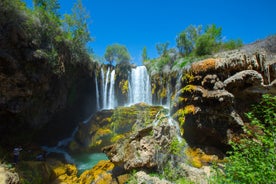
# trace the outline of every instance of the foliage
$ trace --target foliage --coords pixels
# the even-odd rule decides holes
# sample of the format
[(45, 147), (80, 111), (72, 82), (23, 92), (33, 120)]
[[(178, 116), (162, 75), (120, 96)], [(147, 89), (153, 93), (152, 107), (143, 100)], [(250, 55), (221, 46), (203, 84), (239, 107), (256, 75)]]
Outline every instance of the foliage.
[(196, 41), (195, 50), (195, 54), (198, 56), (208, 55), (212, 54), (212, 52), (218, 51), (218, 47), (221, 41), (221, 34), (222, 28), (220, 27), (216, 27), (216, 25), (212, 24), (214, 25), (207, 26), (204, 33), (201, 36), (200, 35)]
[(233, 150), (230, 154), (229, 161), (225, 169), (225, 174), (219, 172), (215, 179), (215, 183), (274, 183), (276, 176), (276, 170), (275, 166), (276, 160), (276, 147), (275, 143), (276, 139), (276, 97), (268, 95), (263, 95), (262, 101), (257, 105), (253, 107), (252, 111), (246, 114), (251, 123), (250, 127), (245, 127), (245, 134), (243, 138), (238, 142), (232, 142), (231, 145)]
[(189, 26), (177, 36), (176, 40), (177, 44), (177, 48), (179, 49), (180, 54), (187, 56), (190, 54), (191, 54), (195, 47), (196, 41), (201, 33), (202, 31), (202, 27), (201, 25), (197, 26), (191, 25)]
[(75, 50), (80, 49), (86, 49), (86, 44), (91, 41), (94, 41), (91, 37), (88, 29), (88, 25), (87, 21), (89, 17), (89, 15), (86, 11), (86, 10), (83, 6), (81, 0), (78, 0), (74, 6), (72, 10), (72, 15), (66, 14), (64, 16), (63, 24), (63, 28), (66, 33), (66, 38), (74, 43), (73, 44)]
[(149, 59), (147, 54), (147, 50), (146, 47), (144, 47), (142, 53), (142, 60), (143, 62)]
[(181, 152), (183, 149), (185, 145), (185, 141), (181, 140), (177, 140), (179, 139), (175, 136), (172, 140), (170, 144), (170, 148), (169, 149), (170, 153), (177, 156), (181, 156)]
[(36, 7), (37, 9), (37, 7), (41, 8), (45, 11), (53, 14), (58, 15), (58, 11), (60, 7), (60, 6), (57, 0), (33, 0), (35, 8)]
[(114, 61), (118, 64), (125, 62), (128, 63), (130, 60), (130, 55), (127, 49), (124, 45), (116, 44), (112, 44), (114, 45), (109, 45), (106, 49), (104, 56), (107, 61), (112, 65), (113, 60)]
[(165, 56), (168, 50), (169, 43), (167, 42), (165, 43), (157, 43), (156, 46), (157, 51), (160, 56)]
[(239, 40), (232, 40), (234, 39), (230, 40), (222, 44), (221, 49), (224, 50), (232, 50), (242, 47), (243, 44), (242, 40), (238, 39)]

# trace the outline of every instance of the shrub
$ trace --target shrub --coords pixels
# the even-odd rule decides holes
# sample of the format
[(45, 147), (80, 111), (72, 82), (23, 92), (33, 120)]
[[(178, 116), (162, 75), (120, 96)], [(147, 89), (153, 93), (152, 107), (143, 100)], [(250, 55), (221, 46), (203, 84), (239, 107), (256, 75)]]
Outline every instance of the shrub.
[(253, 107), (252, 111), (246, 114), (248, 118), (251, 122), (250, 126), (244, 128), (245, 134), (238, 142), (232, 142), (231, 145), (233, 149), (230, 153), (229, 161), (226, 165), (224, 172), (225, 174), (219, 173), (214, 183), (275, 183), (276, 173), (275, 162), (276, 164), (276, 148), (275, 144), (276, 138), (276, 96), (263, 95), (261, 102)]

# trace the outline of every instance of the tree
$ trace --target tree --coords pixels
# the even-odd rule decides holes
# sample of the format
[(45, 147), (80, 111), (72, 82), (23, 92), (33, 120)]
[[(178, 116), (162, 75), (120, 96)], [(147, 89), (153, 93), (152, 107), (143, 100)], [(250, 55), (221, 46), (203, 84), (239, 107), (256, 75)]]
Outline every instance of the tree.
[(221, 43), (221, 34), (222, 28), (220, 27), (215, 27), (217, 26), (213, 24), (209, 26), (208, 25), (205, 29), (205, 32), (197, 38), (195, 46), (195, 54), (199, 56), (208, 55), (215, 51), (216, 51), (220, 48), (218, 47)]
[(231, 50), (236, 49), (240, 47), (242, 47), (243, 43), (241, 39), (235, 40), (232, 39), (222, 44), (222, 50)]
[(87, 21), (89, 17), (89, 14), (87, 13), (85, 8), (84, 8), (81, 0), (78, 0), (74, 6), (72, 10), (72, 15), (65, 15), (65, 23), (64, 27), (67, 32), (72, 35), (70, 35), (76, 47), (86, 48), (85, 47), (88, 42), (93, 40), (90, 35)]
[(142, 58), (143, 62), (149, 59), (147, 54), (147, 50), (146, 47), (144, 47), (142, 53)]
[(157, 51), (160, 56), (164, 56), (167, 52), (169, 44), (169, 42), (165, 42), (167, 43), (157, 43), (156, 46)]
[(59, 5), (58, 0), (33, 0), (34, 6), (37, 7), (41, 8), (47, 12), (52, 13), (57, 16), (58, 16), (58, 9), (60, 9), (60, 3)]
[(187, 56), (193, 51), (195, 47), (196, 41), (201, 34), (202, 30), (202, 25), (196, 26), (191, 25), (189, 26), (177, 36), (176, 40), (177, 44), (177, 48), (179, 49), (180, 54)]
[(107, 61), (108, 61), (111, 66), (112, 64), (112, 62), (115, 61), (117, 65), (118, 64), (124, 62), (129, 62), (130, 60), (130, 55), (127, 49), (124, 45), (116, 44), (115, 44), (108, 46), (106, 49), (104, 56), (106, 60)]

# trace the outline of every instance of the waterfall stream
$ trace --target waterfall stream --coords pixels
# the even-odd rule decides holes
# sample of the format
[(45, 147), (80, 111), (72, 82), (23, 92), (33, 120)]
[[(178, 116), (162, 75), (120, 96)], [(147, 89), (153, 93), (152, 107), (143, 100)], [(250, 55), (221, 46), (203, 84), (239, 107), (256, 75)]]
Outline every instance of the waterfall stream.
[[(147, 70), (145, 66), (139, 66), (135, 68), (132, 68), (128, 75), (128, 98), (125, 105), (130, 105), (142, 102), (149, 104), (152, 104), (152, 100), (151, 87), (150, 78), (147, 72)], [(104, 109), (113, 109), (117, 107), (117, 100), (118, 98), (116, 92), (115, 79), (116, 81), (116, 72), (114, 68), (111, 72), (111, 67), (107, 67), (106, 73), (102, 67), (101, 70), (101, 80), (98, 80), (97, 76), (95, 74), (96, 78), (95, 80), (96, 86), (96, 92), (97, 110)], [(98, 84), (98, 81), (102, 82), (100, 83), (102, 84)], [(101, 90), (99, 90), (99, 86), (101, 86)], [(101, 91), (101, 93), (98, 92)]]
[(137, 103), (144, 102), (148, 104), (152, 104), (151, 88), (149, 74), (148, 76), (147, 70), (145, 66), (138, 66), (140, 67), (133, 68), (131, 71), (129, 82), (129, 104), (133, 104)]
[[(115, 85), (121, 82), (119, 81), (116, 82), (116, 71), (109, 66), (106, 70), (102, 67), (100, 71), (100, 75), (95, 75), (95, 87), (97, 112), (103, 109), (113, 109), (117, 107), (118, 103), (118, 98), (116, 93), (118, 86)], [(143, 102), (152, 105), (152, 99), (151, 84), (149, 75), (145, 66), (138, 66), (130, 70), (128, 74), (128, 90), (127, 99), (124, 105), (130, 105), (139, 103)], [(99, 160), (103, 160), (107, 159), (106, 155), (102, 153), (80, 153), (73, 155), (68, 154), (66, 151), (66, 147), (74, 138), (77, 131), (77, 127), (70, 137), (60, 141), (55, 147), (48, 147), (44, 146), (43, 149), (49, 153), (53, 152), (56, 153), (62, 154), (67, 161), (67, 162), (76, 164), (79, 171), (82, 172), (94, 166)], [(160, 112), (158, 112), (154, 121), (152, 122), (154, 126), (157, 126), (164, 121), (163, 120), (167, 119), (167, 123), (171, 126), (175, 126), (177, 130), (178, 136), (179, 141), (181, 141), (179, 130), (179, 126), (177, 122), (172, 119), (169, 114), (170, 110), (170, 104), (171, 92), (170, 85), (171, 84), (167, 83), (166, 88), (167, 93), (166, 97), (167, 99), (166, 104), (162, 104), (162, 98), (159, 105), (162, 105), (168, 109), (168, 113), (164, 115)], [(177, 80), (176, 92), (180, 89), (180, 85), (182, 76), (180, 75)], [(92, 114), (87, 120), (83, 121), (84, 124), (88, 124), (92, 116)]]
[(99, 101), (100, 97), (98, 85), (98, 82), (96, 74), (95, 73), (95, 78), (96, 92), (96, 99), (97, 107), (97, 111), (100, 110), (100, 99)]

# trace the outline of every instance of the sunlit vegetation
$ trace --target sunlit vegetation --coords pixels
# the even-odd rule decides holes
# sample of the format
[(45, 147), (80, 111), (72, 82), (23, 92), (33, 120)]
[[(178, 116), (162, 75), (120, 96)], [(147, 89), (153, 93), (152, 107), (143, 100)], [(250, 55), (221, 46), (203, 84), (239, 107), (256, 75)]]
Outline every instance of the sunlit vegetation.
[(4, 22), (7, 18), (16, 24), (21, 29), (25, 39), (31, 43), (30, 47), (36, 48), (36, 53), (40, 58), (44, 58), (50, 65), (53, 71), (56, 73), (65, 72), (61, 65), (65, 62), (65, 54), (71, 63), (90, 61), (89, 56), (89, 52), (90, 50), (87, 45), (89, 42), (93, 40), (89, 33), (87, 21), (89, 17), (88, 14), (82, 4), (81, 0), (77, 1), (72, 9), (72, 14), (59, 15), (59, 10), (60, 6), (57, 0), (34, 0), (32, 9), (26, 7), (24, 2), (17, 0), (13, 1), (3, 0), (1, 3), (1, 9), (7, 16), (1, 18), (0, 22)]
[(143, 57), (143, 61), (148, 67), (152, 71), (158, 71), (162, 70), (164, 66), (168, 66), (171, 68), (175, 68), (179, 69), (184, 67), (190, 63), (208, 58), (213, 54), (222, 51), (237, 49), (243, 45), (241, 39), (235, 40), (233, 39), (225, 42), (222, 38), (222, 28), (212, 24), (204, 27), (201, 25), (197, 26), (191, 25), (177, 35), (176, 42), (176, 48), (169, 48), (169, 43), (157, 43), (156, 46), (157, 52), (160, 58), (150, 59)]
[(125, 63), (129, 63), (130, 59), (131, 59), (130, 55), (126, 47), (126, 46), (118, 44), (112, 44), (114, 45), (109, 45), (106, 49), (104, 56), (106, 60), (107, 61), (108, 61), (111, 66), (113, 62), (116, 62), (116, 64)]
[(250, 120), (250, 124), (243, 129), (245, 133), (241, 139), (231, 143), (232, 149), (231, 153), (229, 151), (230, 156), (223, 173), (221, 170), (217, 169), (217, 175), (213, 178), (212, 182), (215, 183), (275, 183), (276, 173), (275, 162), (276, 164), (276, 146), (275, 142), (276, 138), (276, 97), (269, 95), (264, 95), (261, 102), (257, 105), (255, 105), (251, 111), (246, 114), (249, 120)]

